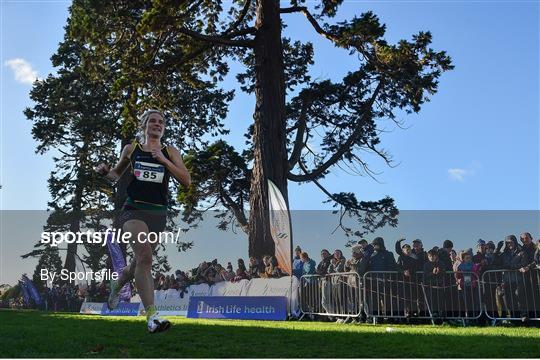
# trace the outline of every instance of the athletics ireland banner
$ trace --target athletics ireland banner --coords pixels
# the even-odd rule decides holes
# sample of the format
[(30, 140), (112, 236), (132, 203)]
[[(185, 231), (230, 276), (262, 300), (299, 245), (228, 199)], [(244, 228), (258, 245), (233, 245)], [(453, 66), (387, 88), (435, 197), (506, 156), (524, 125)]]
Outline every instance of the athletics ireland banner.
[(275, 254), (280, 268), (285, 272), (292, 275), (292, 266), (291, 262), (292, 252), (291, 228), (288, 210), (285, 200), (277, 186), (272, 181), (268, 180), (269, 207), (270, 219), (270, 226), (271, 234), (275, 244)]

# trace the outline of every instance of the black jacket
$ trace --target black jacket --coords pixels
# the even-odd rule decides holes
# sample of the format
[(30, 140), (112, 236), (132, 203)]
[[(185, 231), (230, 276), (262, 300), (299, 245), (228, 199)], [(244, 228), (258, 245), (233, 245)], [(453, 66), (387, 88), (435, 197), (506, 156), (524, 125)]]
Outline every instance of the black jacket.
[(449, 253), (445, 250), (443, 249), (439, 249), (438, 254), (439, 257), (439, 261), (443, 267), (444, 271), (451, 271), (453, 270), (452, 263)]
[(534, 259), (536, 250), (537, 250), (535, 245), (534, 243), (530, 243), (527, 245), (523, 245), (521, 248), (526, 258), (527, 263), (531, 263)]
[(325, 275), (328, 273), (328, 269), (331, 263), (331, 261), (333, 257), (334, 256), (330, 255), (329, 256), (325, 258), (317, 265), (316, 272), (319, 275)]
[(393, 254), (385, 248), (383, 240), (379, 238), (378, 243), (380, 249), (374, 252), (370, 259), (368, 267), (368, 271), (397, 271), (397, 265)]
[(401, 242), (405, 239), (401, 239), (396, 242), (395, 246), (395, 250), (398, 255), (397, 265), (399, 271), (403, 271), (408, 270), (412, 277), (416, 273), (418, 264), (417, 265), (418, 261), (412, 256), (408, 256), (404, 254), (401, 247)]
[[(424, 265), (423, 270), (423, 279), (424, 285), (441, 286), (444, 284), (444, 280), (445, 274), (444, 269), (444, 265), (439, 260), (435, 262), (426, 261)], [(439, 268), (439, 274), (433, 274), (433, 270), (436, 268)]]
[(420, 271), (423, 269), (424, 265), (428, 260), (427, 258), (427, 254), (423, 249), (421, 252), (417, 253), (413, 252), (412, 256), (416, 259), (416, 268)]

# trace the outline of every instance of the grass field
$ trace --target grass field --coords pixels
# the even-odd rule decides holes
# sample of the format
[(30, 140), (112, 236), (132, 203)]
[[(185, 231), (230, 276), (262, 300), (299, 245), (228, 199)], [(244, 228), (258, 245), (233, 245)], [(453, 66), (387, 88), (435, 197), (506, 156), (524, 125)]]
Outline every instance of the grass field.
[(360, 357), (540, 357), (540, 328), (467, 327), (404, 325), (348, 325), (314, 322), (268, 322), (252, 321), (196, 320), (172, 316), (173, 328), (167, 333), (148, 335), (142, 317), (106, 317), (60, 313), (51, 313), (27, 311), (0, 311), (0, 331), (1, 357), (231, 357), (235, 358), (254, 357), (323, 357), (327, 358)]

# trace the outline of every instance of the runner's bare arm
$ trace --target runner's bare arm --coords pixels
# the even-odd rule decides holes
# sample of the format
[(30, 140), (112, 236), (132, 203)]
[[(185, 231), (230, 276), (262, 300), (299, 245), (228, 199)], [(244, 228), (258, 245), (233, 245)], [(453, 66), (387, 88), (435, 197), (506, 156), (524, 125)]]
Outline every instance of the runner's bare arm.
[(129, 157), (133, 149), (133, 144), (128, 144), (123, 149), (118, 162), (112, 169), (109, 169), (108, 165), (102, 163), (102, 164), (98, 165), (95, 169), (98, 173), (104, 176), (109, 180), (114, 182), (118, 180), (123, 174), (129, 166), (130, 161)]
[(161, 151), (153, 151), (152, 153), (155, 159), (157, 160), (165, 166), (176, 180), (180, 182), (183, 186), (188, 187), (191, 183), (191, 177), (183, 161), (179, 151), (175, 148), (169, 145), (167, 148), (171, 160), (169, 160), (165, 157)]

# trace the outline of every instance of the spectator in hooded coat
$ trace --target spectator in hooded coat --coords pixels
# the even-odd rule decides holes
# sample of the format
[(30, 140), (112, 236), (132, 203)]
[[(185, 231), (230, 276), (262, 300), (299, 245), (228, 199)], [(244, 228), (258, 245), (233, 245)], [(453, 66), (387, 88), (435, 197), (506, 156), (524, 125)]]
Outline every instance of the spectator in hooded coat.
[(373, 240), (372, 245), (374, 249), (374, 252), (370, 259), (368, 267), (368, 271), (397, 271), (397, 265), (393, 254), (385, 248), (384, 241), (382, 237), (377, 237)]
[(502, 265), (503, 269), (512, 270), (518, 270), (528, 265), (527, 261), (528, 256), (525, 252), (520, 250), (519, 245), (517, 239), (514, 235), (508, 235), (505, 239), (505, 248), (501, 256), (502, 258)]

